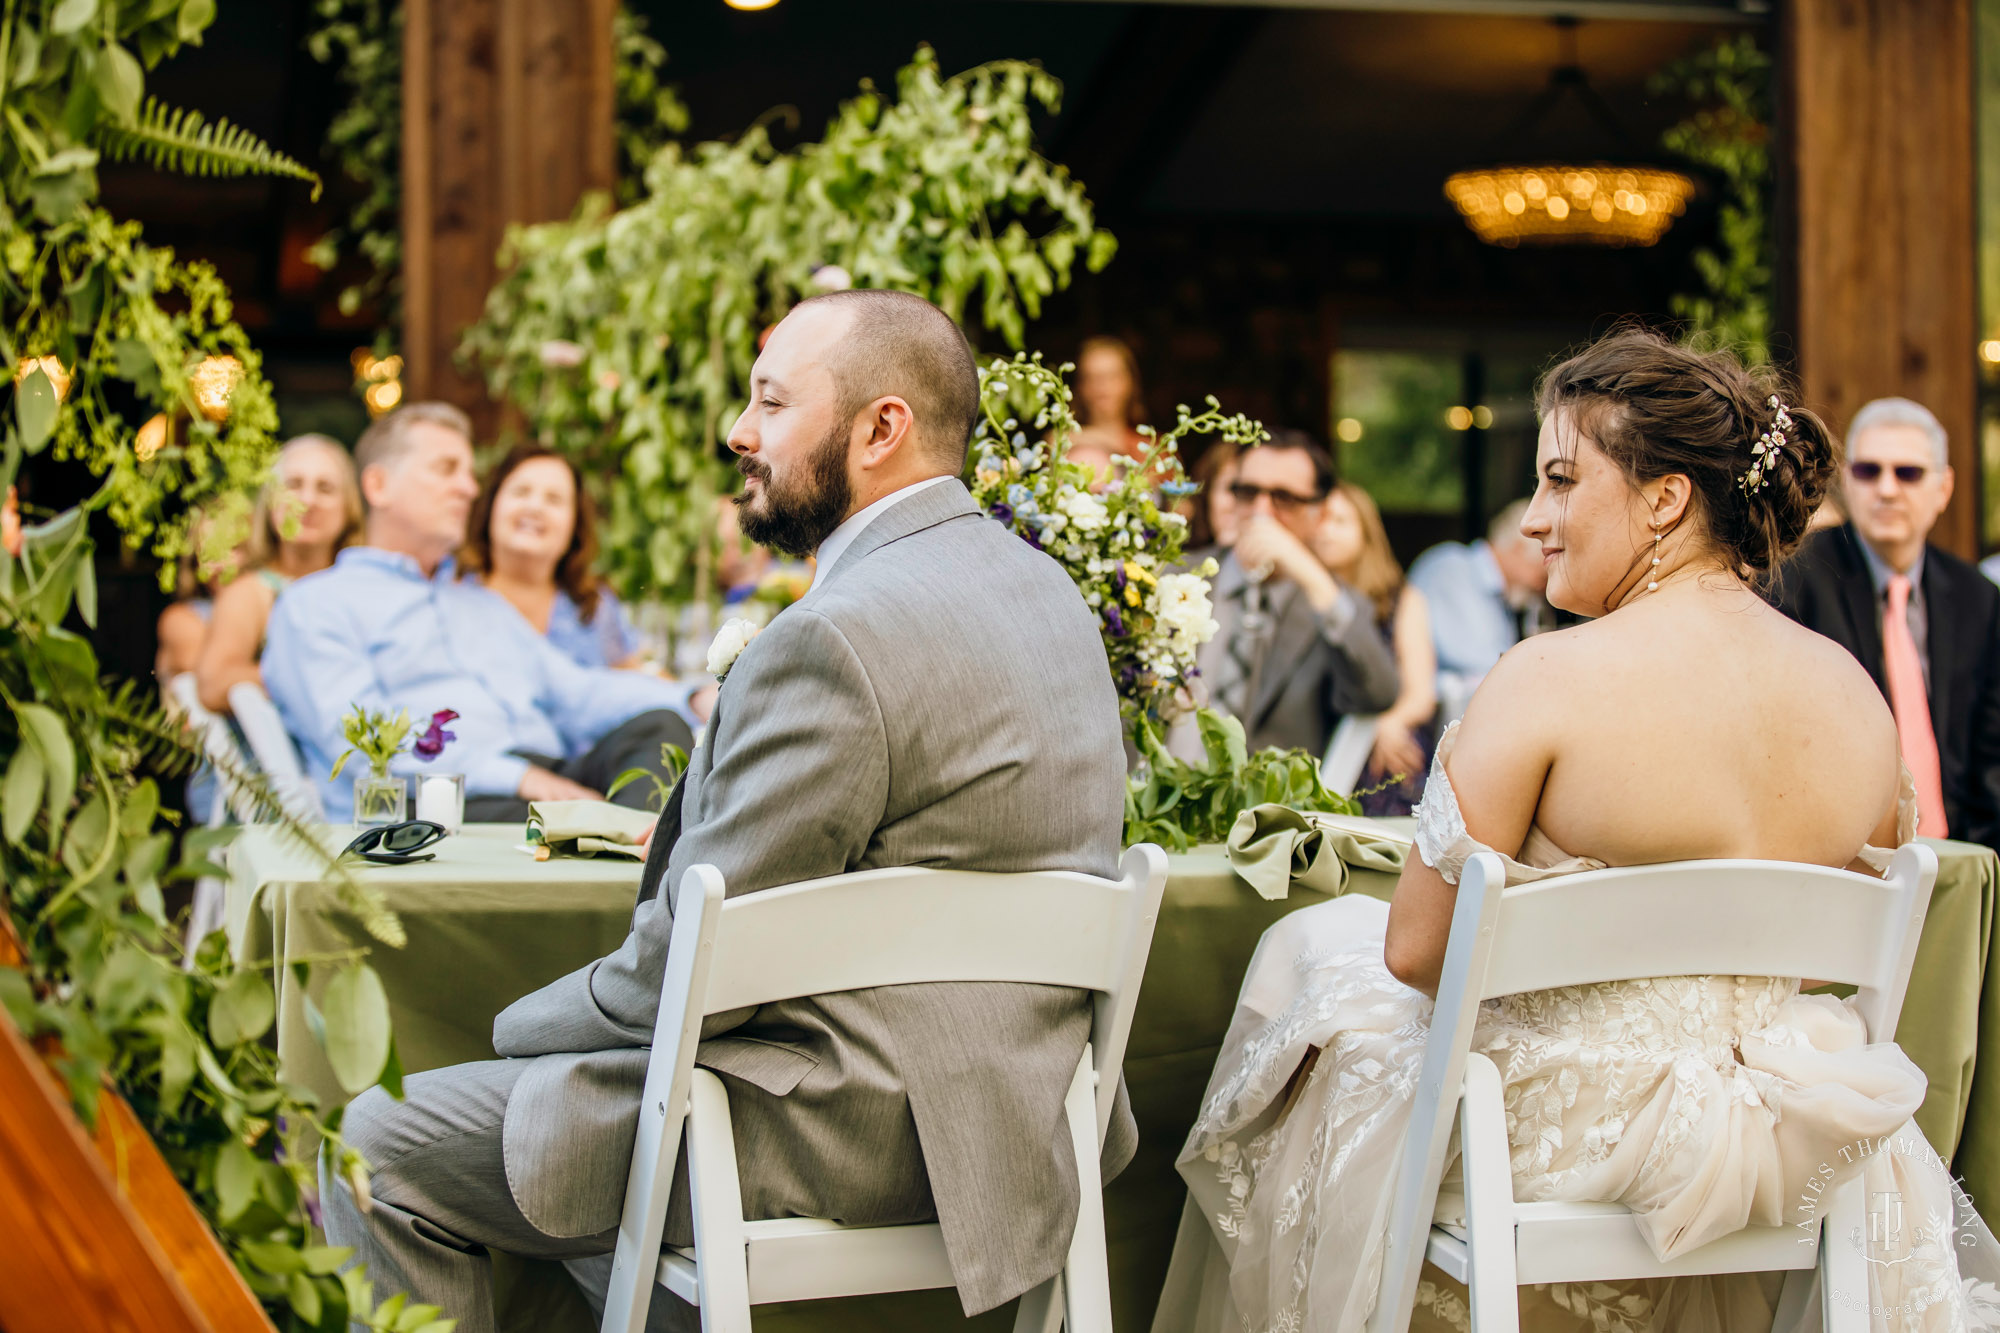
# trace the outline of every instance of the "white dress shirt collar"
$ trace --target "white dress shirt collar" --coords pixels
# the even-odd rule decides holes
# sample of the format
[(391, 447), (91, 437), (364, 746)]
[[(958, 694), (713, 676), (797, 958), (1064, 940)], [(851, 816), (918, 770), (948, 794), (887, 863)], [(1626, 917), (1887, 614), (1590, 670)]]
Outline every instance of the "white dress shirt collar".
[(815, 570), (810, 590), (816, 589), (851, 544), (874, 519), (900, 501), (924, 489), (954, 479), (949, 476), (939, 476), (926, 479), (887, 494), (849, 517), (822, 542), (815, 553)]

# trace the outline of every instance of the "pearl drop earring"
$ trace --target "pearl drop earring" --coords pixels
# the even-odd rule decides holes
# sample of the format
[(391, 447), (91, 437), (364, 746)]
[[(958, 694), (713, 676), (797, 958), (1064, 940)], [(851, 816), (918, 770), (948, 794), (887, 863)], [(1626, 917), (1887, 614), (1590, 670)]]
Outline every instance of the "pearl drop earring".
[[(1657, 568), (1662, 562), (1662, 558), (1659, 552), (1659, 545), (1663, 539), (1664, 534), (1657, 530), (1658, 526), (1656, 523), (1653, 537), (1654, 551), (1651, 561), (1651, 566)], [(1659, 585), (1657, 581), (1649, 581), (1647, 585), (1647, 591), (1656, 591)]]

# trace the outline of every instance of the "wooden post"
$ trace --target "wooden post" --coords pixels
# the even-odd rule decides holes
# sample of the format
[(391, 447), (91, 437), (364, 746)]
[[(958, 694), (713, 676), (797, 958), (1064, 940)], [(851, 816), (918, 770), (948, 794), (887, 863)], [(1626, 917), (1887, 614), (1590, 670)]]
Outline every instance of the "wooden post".
[(566, 217), (586, 190), (611, 188), (615, 178), (612, 18), (617, 0), (579, 0), (561, 5), (534, 0), (406, 0), (404, 37), (403, 188), (405, 401), (437, 397), (459, 404), (485, 429), (498, 418), (479, 380), (458, 371), (453, 356), (463, 330), (478, 318), (497, 273), (496, 255), (508, 224)]
[(1931, 540), (1966, 559), (1978, 554), (1980, 481), (1977, 418), (1972, 34), (1970, 0), (1796, 0), (1783, 7), (1780, 96), (1791, 152), (1791, 298), (1787, 318), (1806, 405), (1823, 413), (1835, 432), (1844, 432), (1855, 410), (1872, 398), (1903, 395), (1929, 406), (1947, 430), (1958, 491)]

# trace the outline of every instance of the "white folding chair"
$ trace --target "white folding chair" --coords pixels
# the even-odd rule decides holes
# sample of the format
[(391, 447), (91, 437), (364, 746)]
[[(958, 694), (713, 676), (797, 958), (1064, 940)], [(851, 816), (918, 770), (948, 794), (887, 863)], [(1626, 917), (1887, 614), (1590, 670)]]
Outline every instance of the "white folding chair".
[[(1860, 1179), (1833, 1190), (1816, 1246), (1801, 1245), (1799, 1226), (1749, 1227), (1665, 1263), (1658, 1261), (1626, 1208), (1614, 1203), (1518, 1203), (1514, 1200), (1500, 1074), (1491, 1059), (1468, 1050), (1479, 1003), (1495, 996), (1634, 978), (1697, 975), (1801, 976), (1854, 984), (1870, 1041), (1892, 1040), (1938, 865), (1933, 850), (1915, 843), (1898, 850), (1887, 878), (1785, 862), (1718, 860), (1608, 869), (1506, 888), (1502, 861), (1490, 853), (1473, 857), (1461, 878), (1438, 997), (1390, 1216), (1380, 1290), (1369, 1333), (1402, 1333), (1408, 1326), (1424, 1259), (1468, 1286), (1473, 1328), (1480, 1333), (1510, 1333), (1518, 1328), (1517, 1285), (1753, 1272), (1787, 1272), (1779, 1326), (1806, 1307), (1816, 1269), (1824, 1328), (1868, 1326), (1866, 1259), (1843, 1239), (1863, 1222)], [(1466, 1217), (1462, 1229), (1432, 1223), (1453, 1124), (1461, 1139)]]
[[(251, 822), (255, 809), (247, 794), (227, 779), (226, 774), (244, 763), (242, 752), (226, 720), (207, 710), (200, 702), (194, 674), (182, 672), (168, 681), (164, 693), (169, 711), (185, 719), (216, 774), (215, 796), (205, 819), (207, 827), (220, 827), (234, 816), (238, 822)], [(225, 889), (219, 877), (206, 876), (195, 881), (185, 939), (188, 966), (192, 966), (194, 952), (204, 938), (223, 925), (225, 910)]]
[(316, 785), (305, 774), (296, 744), (285, 727), (278, 711), (261, 686), (244, 680), (231, 687), (227, 695), (231, 711), (271, 789), (285, 810), (302, 823), (324, 823), (326, 818)]
[(1328, 789), (1344, 795), (1352, 794), (1359, 785), (1373, 747), (1377, 723), (1376, 715), (1360, 715), (1350, 714), (1342, 717), (1331, 737), (1326, 755), (1321, 765), (1321, 780)]
[[(956, 981), (1009, 981), (1081, 988), (1095, 992), (1091, 1034), (1065, 1102), (1081, 1197), (1077, 1223), (1063, 1272), (1023, 1297), (1015, 1329), (1049, 1333), (1066, 1323), (1070, 1333), (1112, 1333), (1098, 1160), (1165, 882), (1165, 853), (1149, 843), (1126, 852), (1118, 882), (1067, 872), (994, 874), (903, 868), (863, 872), (748, 894), (726, 902), (722, 876), (711, 866), (692, 866), (681, 882), (653, 1046), (602, 1327), (605, 1333), (642, 1333), (657, 1284), (699, 1308), (706, 1333), (750, 1333), (753, 1304), (954, 1286), (938, 1225), (850, 1227), (819, 1219), (743, 1220), (728, 1099), (720, 1078), (693, 1065), (703, 1016), (795, 997), (883, 986)], [(662, 1253), (662, 1236), (684, 1123), (687, 1131), (695, 1245)], [(855, 922), (896, 922), (894, 932), (857, 930)]]

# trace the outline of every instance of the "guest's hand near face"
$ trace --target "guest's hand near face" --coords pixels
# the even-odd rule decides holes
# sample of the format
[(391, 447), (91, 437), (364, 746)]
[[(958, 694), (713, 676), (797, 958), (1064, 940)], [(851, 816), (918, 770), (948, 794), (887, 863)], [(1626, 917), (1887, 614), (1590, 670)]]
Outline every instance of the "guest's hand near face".
[(1272, 576), (1282, 577), (1297, 583), (1315, 610), (1323, 614), (1332, 607), (1339, 595), (1339, 585), (1311, 549), (1286, 527), (1269, 515), (1257, 515), (1244, 523), (1234, 550), (1238, 561), (1246, 571), (1268, 570)]
[(1400, 775), (1405, 779), (1420, 775), (1426, 762), (1423, 747), (1416, 739), (1410, 725), (1388, 713), (1379, 716), (1368, 769), (1371, 776), (1383, 779)]
[(524, 771), (516, 795), (527, 801), (579, 800), (603, 800), (601, 793), (547, 770), (531, 765)]

